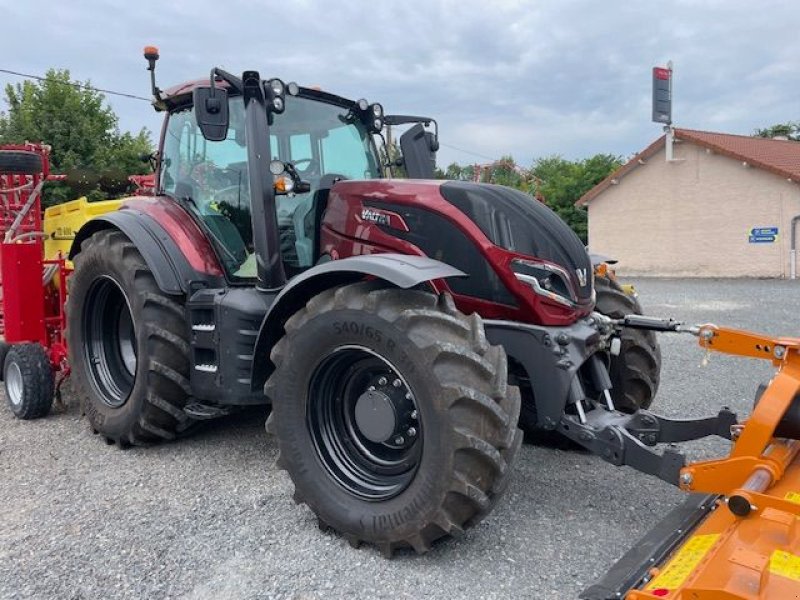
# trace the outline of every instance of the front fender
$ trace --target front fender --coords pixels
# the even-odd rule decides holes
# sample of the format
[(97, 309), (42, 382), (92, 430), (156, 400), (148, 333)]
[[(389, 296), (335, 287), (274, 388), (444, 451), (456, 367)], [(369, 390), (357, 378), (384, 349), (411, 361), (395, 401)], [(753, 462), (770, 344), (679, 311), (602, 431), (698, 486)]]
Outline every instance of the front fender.
[(275, 298), (262, 323), (254, 351), (251, 384), (253, 390), (262, 389), (274, 367), (268, 358), (271, 349), (284, 333), (283, 327), (288, 318), (307, 303), (310, 298), (329, 288), (356, 282), (368, 277), (384, 280), (394, 286), (406, 289), (423, 283), (455, 276), (467, 276), (463, 272), (442, 262), (423, 256), (413, 256), (387, 253), (351, 257), (316, 265), (291, 280)]

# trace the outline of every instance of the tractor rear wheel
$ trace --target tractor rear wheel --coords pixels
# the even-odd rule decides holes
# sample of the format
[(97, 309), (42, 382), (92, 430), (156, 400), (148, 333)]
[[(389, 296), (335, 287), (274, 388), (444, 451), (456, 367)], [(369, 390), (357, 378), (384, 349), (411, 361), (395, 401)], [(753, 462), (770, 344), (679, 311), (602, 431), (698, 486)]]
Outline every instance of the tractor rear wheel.
[(278, 466), (286, 470), (295, 484), (295, 502), (307, 504), (319, 519), (320, 526), (341, 532), (354, 547), (362, 542), (376, 544), (385, 555), (407, 546), (422, 554), (435, 540), (470, 528), (489, 513), (504, 490), (522, 437), (517, 425), (520, 403), (518, 389), (507, 385), (506, 355), (501, 347), (488, 345), (479, 316), (458, 313), (449, 295), (436, 296), (427, 292), (384, 288), (373, 282), (348, 285), (322, 292), (289, 319), (285, 325), (286, 335), (272, 348), (271, 359), (276, 368), (264, 389), (274, 404), (267, 430), (276, 435), (280, 451)]
[[(661, 365), (661, 353), (655, 332), (625, 328), (621, 336), (621, 350), (617, 356), (609, 355), (609, 371), (613, 387), (611, 393), (616, 409), (632, 413), (639, 408), (647, 409), (652, 403), (659, 385)], [(635, 298), (625, 293), (617, 282), (607, 277), (596, 277), (595, 284), (597, 298), (595, 310), (614, 319), (619, 319), (629, 314), (644, 314), (641, 305)]]
[(44, 417), (49, 413), (52, 406), (54, 394), (54, 374), (48, 355), (44, 348), (38, 343), (13, 344), (9, 347), (3, 362), (3, 376), (6, 398), (9, 406), (16, 417), (23, 420), (29, 420)]
[(122, 233), (116, 230), (101, 230), (84, 241), (75, 260), (75, 271), (69, 279), (70, 287), (67, 305), (67, 333), (70, 363), (83, 410), (93, 430), (121, 446), (143, 445), (174, 438), (188, 428), (192, 421), (183, 411), (189, 394), (190, 347), (182, 297), (166, 295), (159, 288), (152, 273), (135, 245)]

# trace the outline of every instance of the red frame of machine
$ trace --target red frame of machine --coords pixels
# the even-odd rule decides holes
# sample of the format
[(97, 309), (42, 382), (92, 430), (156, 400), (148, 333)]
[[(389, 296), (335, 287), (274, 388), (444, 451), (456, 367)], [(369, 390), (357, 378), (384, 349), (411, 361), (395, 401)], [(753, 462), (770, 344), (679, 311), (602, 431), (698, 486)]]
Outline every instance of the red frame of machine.
[[(36, 175), (0, 174), (0, 271), (0, 284), (2, 288), (0, 330), (6, 343), (38, 342), (46, 349), (54, 370), (68, 372), (66, 341), (64, 335), (65, 323), (66, 279), (71, 271), (62, 256), (46, 260), (43, 256), (42, 210), (40, 195), (36, 198), (19, 227), (14, 239), (6, 241), (6, 235), (20, 209), (24, 206), (37, 186), (44, 181), (61, 179), (63, 177), (50, 174), (49, 146), (27, 143), (19, 145), (3, 145), (2, 150), (30, 152), (38, 154), (42, 161), (42, 171)], [(52, 266), (51, 275), (47, 282), (42, 281), (46, 266)]]

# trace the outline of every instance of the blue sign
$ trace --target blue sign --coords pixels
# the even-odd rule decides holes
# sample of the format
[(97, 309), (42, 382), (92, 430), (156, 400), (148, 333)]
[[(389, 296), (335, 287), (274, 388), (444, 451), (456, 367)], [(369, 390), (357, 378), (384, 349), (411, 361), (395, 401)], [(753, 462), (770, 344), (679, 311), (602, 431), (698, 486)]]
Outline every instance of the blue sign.
[(774, 243), (777, 238), (773, 235), (749, 235), (749, 243)]
[(779, 231), (779, 227), (754, 227), (749, 232), (750, 236), (759, 237), (768, 236), (772, 236), (774, 237), (778, 235)]

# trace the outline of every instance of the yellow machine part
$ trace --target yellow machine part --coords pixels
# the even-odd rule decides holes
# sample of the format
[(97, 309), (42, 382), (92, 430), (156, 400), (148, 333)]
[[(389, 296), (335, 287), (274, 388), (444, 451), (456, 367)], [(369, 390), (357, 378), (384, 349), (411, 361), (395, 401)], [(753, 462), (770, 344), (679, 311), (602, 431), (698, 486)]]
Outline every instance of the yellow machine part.
[(721, 500), (717, 507), (683, 542), (664, 564), (653, 569), (650, 581), (637, 590), (632, 590), (624, 597), (628, 600), (653, 600), (657, 599), (680, 600), (788, 600), (800, 599), (800, 502), (800, 464), (794, 462), (786, 471), (782, 479), (764, 493), (768, 496), (789, 501), (797, 506), (797, 511), (793, 513), (770, 507), (755, 510), (746, 517), (735, 516)]
[(43, 227), (45, 236), (44, 243), (44, 259), (56, 259), (60, 251), (64, 257), (68, 254), (76, 233), (86, 222), (95, 217), (118, 209), (123, 201), (119, 200), (111, 200), (95, 202), (89, 202), (85, 197), (45, 209)]

